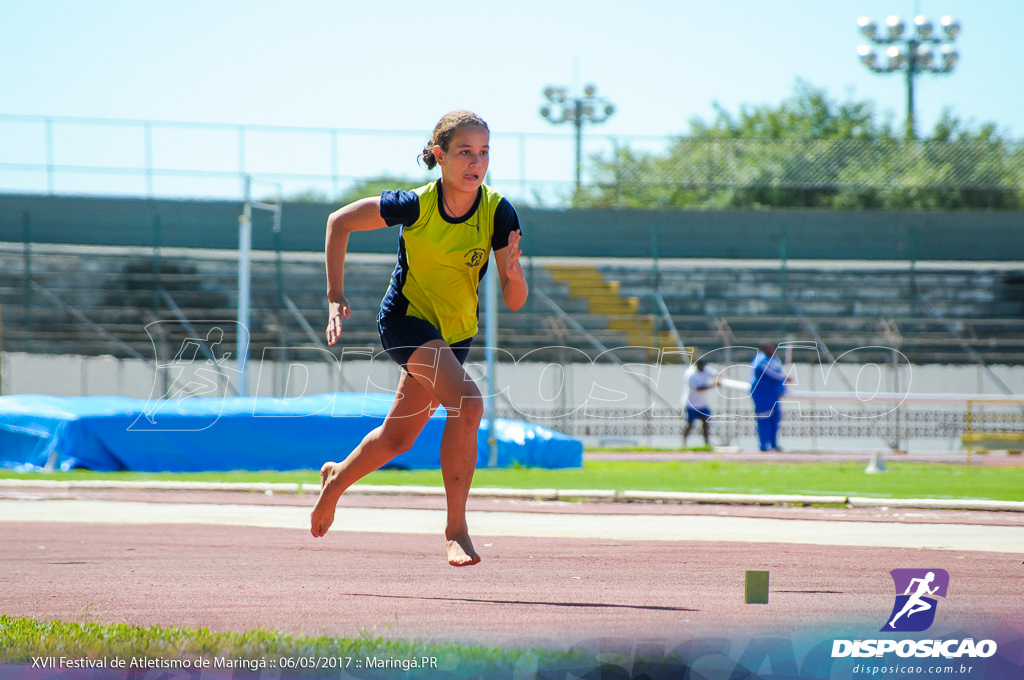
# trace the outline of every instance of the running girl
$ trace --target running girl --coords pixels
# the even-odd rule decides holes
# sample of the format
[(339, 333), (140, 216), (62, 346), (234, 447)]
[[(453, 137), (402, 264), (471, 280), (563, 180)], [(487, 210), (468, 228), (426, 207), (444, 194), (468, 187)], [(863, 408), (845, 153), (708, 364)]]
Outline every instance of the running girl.
[(400, 225), (398, 261), (377, 319), (383, 348), (402, 369), (395, 399), (382, 425), (371, 431), (343, 462), (326, 462), (321, 470), (321, 492), (311, 515), (311, 534), (322, 538), (333, 523), (337, 501), (349, 486), (410, 448), (439, 403), (447, 412), (440, 450), (441, 472), (447, 499), (446, 548), (448, 562), (455, 566), (473, 565), (481, 560), (470, 539), (465, 510), (477, 459), (477, 435), (483, 412), (481, 393), (463, 367), (473, 337), (478, 331), (478, 285), (486, 270), (490, 251), (494, 251), (504, 303), (514, 311), (525, 303), (529, 291), (519, 259), (521, 231), (517, 214), (510, 202), (484, 183), (489, 161), (489, 127), (479, 116), (467, 111), (454, 111), (441, 118), (420, 157), (429, 170), (439, 165), (442, 178), (412, 191), (384, 191), (381, 196), (362, 199), (333, 212), (328, 219), (325, 250), (329, 317), (326, 334), (329, 345), (336, 342), (351, 311), (344, 293), (344, 265), (350, 233)]

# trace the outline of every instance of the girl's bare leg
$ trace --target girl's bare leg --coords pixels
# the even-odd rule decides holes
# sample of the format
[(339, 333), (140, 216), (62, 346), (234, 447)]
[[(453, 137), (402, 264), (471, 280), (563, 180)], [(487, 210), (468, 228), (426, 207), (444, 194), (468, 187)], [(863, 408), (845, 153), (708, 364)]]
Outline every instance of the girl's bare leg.
[(441, 341), (433, 341), (416, 350), (402, 374), (394, 403), (383, 424), (368, 434), (352, 453), (341, 463), (326, 463), (321, 470), (321, 493), (311, 515), (311, 533), (317, 537), (323, 536), (333, 523), (335, 507), (343, 492), (359, 479), (382, 466), (411, 447), (438, 403), (443, 404), (447, 412), (440, 453), (442, 476), (447, 498), (446, 550), (449, 563), (455, 566), (468, 566), (481, 561), (470, 539), (466, 515), (466, 506), (478, 455), (477, 437), (483, 412), (482, 398), (478, 388), (459, 363), (448, 345)]
[(414, 353), (408, 365), (409, 372), (424, 385), (429, 385), (434, 398), (444, 405), (447, 413), (440, 451), (441, 468), (447, 503), (446, 538), (446, 550), (449, 563), (454, 566), (466, 566), (478, 563), (481, 559), (473, 546), (469, 533), (466, 515), (466, 507), (478, 455), (478, 433), (483, 411), (483, 404), (480, 391), (446, 344), (437, 341), (425, 345)]
[(314, 537), (324, 537), (334, 520), (336, 505), (343, 492), (356, 481), (386, 464), (399, 454), (409, 450), (422, 430), (437, 404), (429, 390), (419, 381), (403, 371), (397, 389), (395, 399), (383, 424), (367, 434), (359, 445), (341, 463), (327, 462), (321, 469), (321, 492), (311, 515), (311, 532)]

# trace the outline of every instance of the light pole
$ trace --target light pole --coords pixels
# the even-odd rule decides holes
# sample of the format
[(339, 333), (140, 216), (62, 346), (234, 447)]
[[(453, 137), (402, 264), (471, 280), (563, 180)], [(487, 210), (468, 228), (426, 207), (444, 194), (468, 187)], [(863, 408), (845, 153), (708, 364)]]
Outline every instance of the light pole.
[(601, 123), (607, 120), (614, 114), (615, 108), (610, 100), (597, 94), (597, 87), (591, 83), (585, 86), (583, 94), (578, 96), (570, 96), (566, 87), (548, 86), (542, 91), (547, 102), (540, 109), (540, 115), (553, 124), (569, 122), (575, 126), (576, 144), (576, 192), (580, 192), (581, 184), (582, 150), (582, 131), (584, 122)]
[[(943, 34), (937, 34), (932, 23), (927, 17), (919, 15), (914, 19), (915, 29), (904, 36), (905, 27), (901, 18), (894, 15), (886, 19), (886, 35), (879, 35), (876, 23), (868, 17), (860, 17), (858, 23), (861, 33), (875, 45), (888, 46), (884, 53), (888, 60), (883, 64), (879, 64), (878, 56), (871, 45), (862, 45), (857, 48), (861, 62), (874, 73), (889, 73), (900, 71), (905, 72), (907, 98), (906, 139), (915, 139), (914, 98), (914, 78), (921, 73), (948, 74), (952, 71), (959, 57), (952, 44), (960, 30), (960, 23), (947, 14), (940, 19)], [(932, 47), (939, 47), (941, 65), (937, 59)]]

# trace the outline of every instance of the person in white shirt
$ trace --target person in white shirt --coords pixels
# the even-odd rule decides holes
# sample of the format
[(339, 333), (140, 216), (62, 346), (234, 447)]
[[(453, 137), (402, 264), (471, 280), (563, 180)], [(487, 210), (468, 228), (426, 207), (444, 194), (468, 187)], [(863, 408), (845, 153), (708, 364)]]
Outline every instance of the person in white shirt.
[(683, 402), (687, 424), (683, 432), (683, 445), (685, 449), (687, 439), (697, 421), (701, 422), (705, 445), (710, 446), (710, 424), (711, 412), (708, 400), (709, 390), (717, 384), (718, 378), (718, 372), (706, 365), (704, 358), (699, 358), (689, 366), (684, 374), (684, 383)]

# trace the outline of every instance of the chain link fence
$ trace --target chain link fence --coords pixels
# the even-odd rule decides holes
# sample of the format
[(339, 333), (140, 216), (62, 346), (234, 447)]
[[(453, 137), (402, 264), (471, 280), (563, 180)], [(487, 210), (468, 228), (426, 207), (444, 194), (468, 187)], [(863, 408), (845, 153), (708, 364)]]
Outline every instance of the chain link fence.
[(1014, 142), (862, 140), (724, 139), (676, 138), (659, 151), (639, 151), (630, 146), (618, 147), (610, 157), (592, 156), (597, 181), (582, 190), (576, 201), (593, 206), (711, 208), (750, 207), (806, 207), (836, 209), (950, 209), (969, 208), (1015, 210), (1024, 209), (1024, 143)]
[[(518, 203), (538, 207), (590, 206), (659, 208), (804, 207), (843, 209), (1024, 209), (1024, 141), (1003, 141), (860, 139), (819, 140), (664, 137), (631, 135), (607, 136), (587, 132), (581, 139), (581, 184), (575, 186), (576, 137), (570, 133), (535, 134), (493, 131), (489, 182)], [(248, 176), (269, 193), (280, 190), (286, 198), (338, 199), (368, 180), (379, 178), (407, 181), (411, 187), (432, 177), (415, 162), (427, 132), (214, 124), (156, 121), (0, 115), (0, 192), (155, 197), (240, 198)]]

